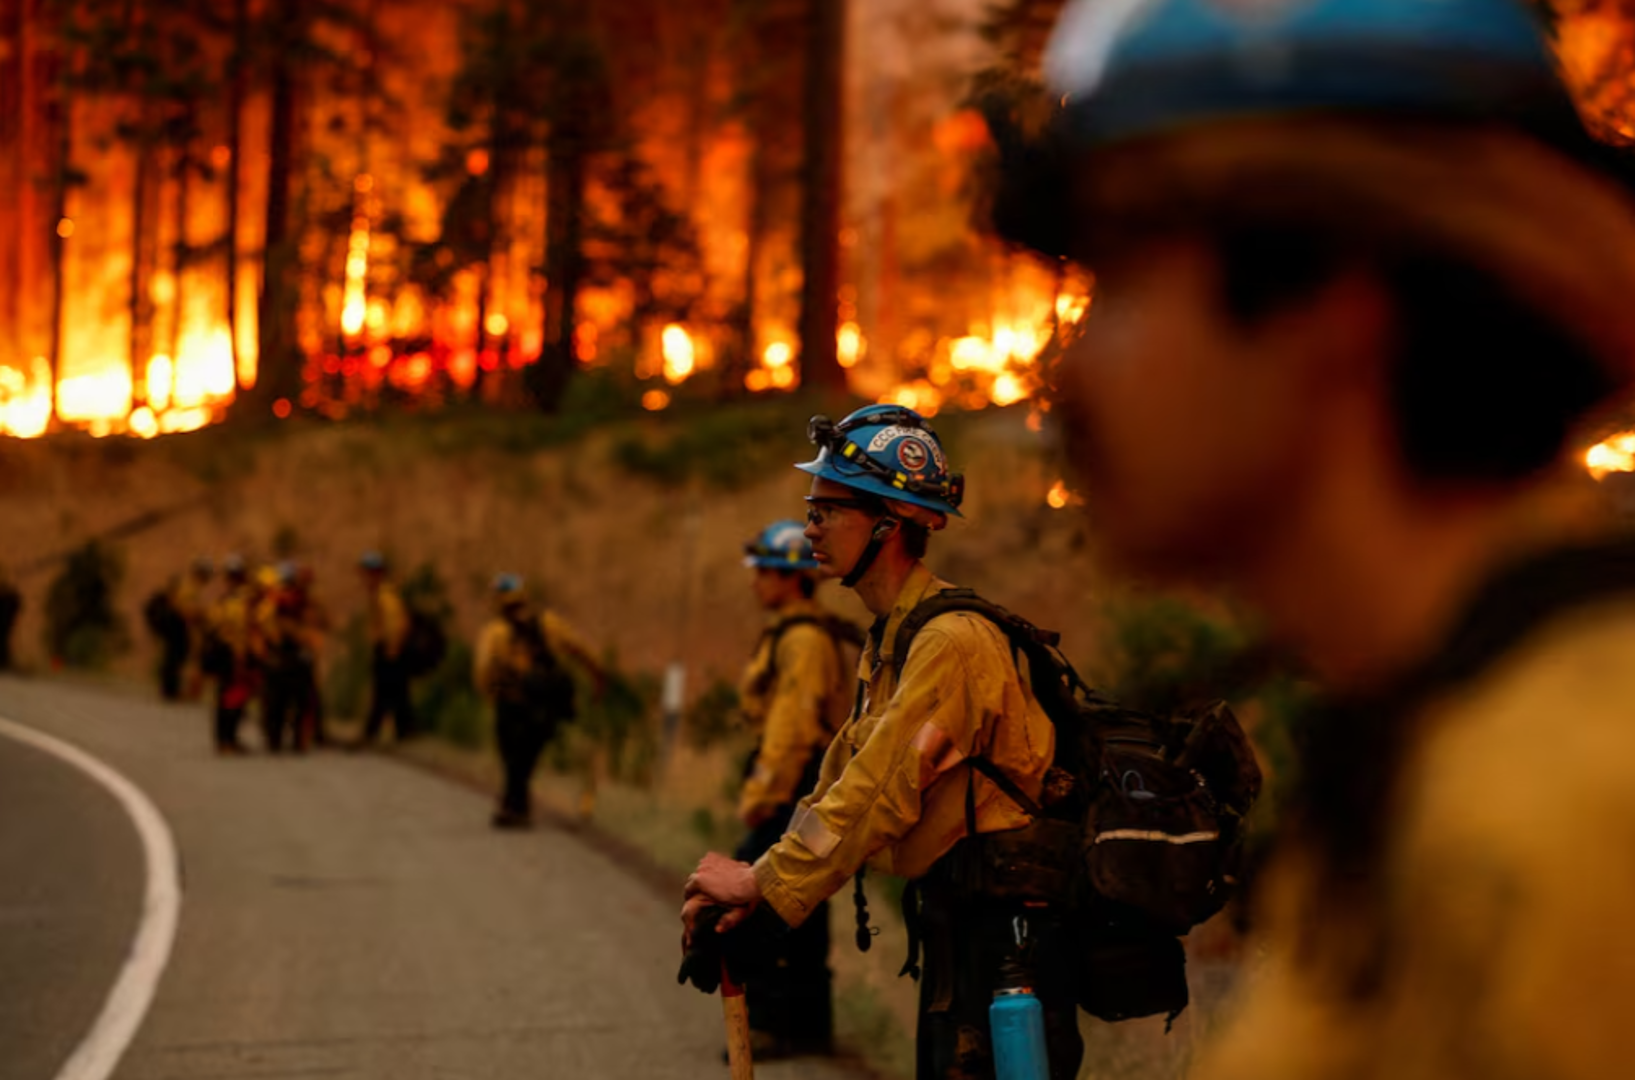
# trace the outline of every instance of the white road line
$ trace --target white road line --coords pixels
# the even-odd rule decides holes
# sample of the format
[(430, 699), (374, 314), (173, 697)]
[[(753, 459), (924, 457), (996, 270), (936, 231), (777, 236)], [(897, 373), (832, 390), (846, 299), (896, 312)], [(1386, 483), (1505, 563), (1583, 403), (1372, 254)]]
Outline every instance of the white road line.
[(57, 1074), (55, 1080), (107, 1080), (135, 1035), (151, 1003), (170, 955), (178, 923), (181, 900), (178, 856), (173, 836), (163, 817), (141, 790), (114, 769), (69, 743), (0, 717), (0, 734), (50, 754), (78, 768), (108, 790), (127, 812), (141, 840), (146, 867), (146, 884), (140, 921), (129, 955), (95, 1023)]

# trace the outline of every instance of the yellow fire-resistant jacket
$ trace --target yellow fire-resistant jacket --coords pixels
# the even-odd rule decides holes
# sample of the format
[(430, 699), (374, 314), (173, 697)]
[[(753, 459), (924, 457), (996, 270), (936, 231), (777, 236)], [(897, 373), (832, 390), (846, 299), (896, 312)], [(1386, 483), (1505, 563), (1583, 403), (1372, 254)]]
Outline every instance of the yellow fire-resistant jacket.
[[(507, 678), (523, 676), (533, 664), (533, 658), (526, 644), (515, 632), (506, 618), (498, 617), (487, 624), (479, 637), (475, 651), (473, 677), (475, 686), (484, 697), (493, 700), (498, 689)], [(594, 674), (601, 670), (592, 652), (573, 628), (552, 611), (545, 611), (538, 619), (547, 647), (563, 662), (575, 662)]]
[(1635, 600), (1562, 614), (1470, 685), (1424, 710), (1383, 868), (1386, 932), (1395, 947), (1380, 990), (1360, 1000), (1348, 998), (1302, 960), (1294, 929), (1315, 915), (1326, 940), (1349, 941), (1347, 923), (1317, 904), (1310, 861), (1291, 854), (1273, 869), (1264, 903), (1268, 959), (1250, 978), (1240, 1012), (1194, 1075), (1203, 1080), (1589, 1080), (1630, 1075), (1631, 1022), (1635, 1020), (1635, 945), (1629, 930), (1635, 895)]
[(380, 650), (387, 658), (395, 658), (400, 655), (409, 631), (409, 616), (407, 607), (395, 585), (388, 581), (381, 581), (375, 588), (369, 599), (368, 616), (369, 638), (371, 645)]
[(254, 631), (253, 609), (256, 602), (255, 590), (248, 583), (225, 592), (210, 608), (209, 621), (211, 629), (231, 650), (236, 661), (243, 662), (250, 653)]
[(788, 604), (776, 613), (744, 674), (740, 688), (741, 710), (749, 726), (761, 736), (754, 770), (745, 783), (739, 801), (739, 816), (746, 820), (791, 802), (813, 755), (824, 753), (850, 708), (849, 688), (838, 643), (819, 625), (801, 622), (778, 633), (777, 626), (803, 616), (824, 617), (823, 609), (814, 601), (803, 599)]
[(837, 892), (866, 861), (876, 869), (909, 878), (920, 877), (966, 833), (966, 785), (974, 783), (976, 832), (1005, 832), (1030, 823), (1027, 814), (964, 761), (974, 752), (984, 755), (1035, 799), (1054, 752), (1054, 729), (1019, 671), (1006, 636), (988, 621), (970, 613), (949, 613), (928, 622), (914, 638), (898, 686), (891, 653), (897, 628), (921, 598), (949, 588), (921, 565), (912, 573), (879, 635), (872, 634), (860, 660), (859, 673), (867, 686), (860, 706), (839, 733), (825, 757), (816, 791), (801, 802), (786, 836), (754, 865), (755, 878), (765, 899), (789, 925), (800, 925), (816, 904)]

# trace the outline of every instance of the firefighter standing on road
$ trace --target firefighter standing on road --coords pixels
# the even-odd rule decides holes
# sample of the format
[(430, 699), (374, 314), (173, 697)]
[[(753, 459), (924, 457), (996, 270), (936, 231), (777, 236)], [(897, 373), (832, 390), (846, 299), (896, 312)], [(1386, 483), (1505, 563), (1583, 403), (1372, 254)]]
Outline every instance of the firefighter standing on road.
[(1026, 920), (1037, 960), (1035, 988), (1043, 1007), (1053, 1080), (1073, 1080), (1082, 1057), (1071, 964), (1061, 913), (1050, 904), (1026, 908), (967, 886), (983, 863), (991, 835), (1028, 827), (1028, 813), (966, 760), (978, 754), (1035, 801), (1054, 753), (1055, 728), (1034, 697), (1002, 630), (973, 612), (948, 612), (933, 618), (915, 635), (899, 675), (893, 652), (897, 630), (918, 603), (949, 588), (921, 563), (931, 534), (959, 512), (964, 480), (950, 472), (940, 441), (918, 413), (898, 407), (870, 405), (837, 424), (815, 417), (808, 433), (820, 449), (816, 460), (799, 467), (811, 475), (807, 534), (822, 570), (854, 590), (876, 618), (860, 661), (857, 706), (824, 758), (816, 791), (799, 806), (787, 834), (753, 865), (710, 854), (687, 882), (683, 919), (689, 939), (706, 908), (728, 906), (720, 926), (777, 932), (780, 926), (799, 927), (865, 865), (911, 879), (921, 902), (912, 915), (923, 933), (924, 971), (920, 986), (919, 1073), (920, 1077), (992, 1077), (993, 1067), (987, 1015), (1005, 963), (1014, 957), (1018, 918)]
[(256, 674), (252, 653), (254, 590), (245, 561), (240, 555), (229, 555), (222, 561), (223, 592), (209, 609), (208, 626), (201, 664), (205, 673), (216, 680), (215, 743), (218, 754), (241, 754), (245, 749), (238, 739), (239, 726), (255, 690)]
[(497, 576), (492, 587), (496, 617), (483, 629), (474, 656), (474, 680), (477, 690), (493, 703), (496, 741), (505, 774), (503, 788), (491, 823), (497, 828), (528, 828), (532, 822), (531, 779), (539, 758), (561, 724), (575, 719), (577, 686), (564, 660), (568, 660), (591, 676), (599, 695), (606, 673), (577, 633), (553, 611), (538, 612), (528, 600), (521, 577), (507, 572)]
[(1283, 843), (1259, 888), (1266, 961), (1193, 1075), (1204, 1080), (1581, 1080), (1628, 1075), (1635, 955), (1624, 929), (1635, 903), (1635, 547), (1593, 534), (1571, 510), (1589, 482), (1573, 449), (1598, 435), (1593, 416), (1635, 383), (1635, 207), (1624, 162), (1588, 138), (1530, 11), (1508, 0), (1312, 0), (1297, 4), (1075, 1), (1051, 46), (1051, 98), (1065, 103), (1036, 153), (1013, 138), (1000, 219), (1014, 238), (1094, 268), (1097, 295), (1082, 336), (1062, 358), (1064, 433), (1094, 501), (1103, 550), (1149, 576), (1231, 587), (1323, 684), (1332, 700), (1300, 723), (1301, 793), (1286, 813)]
[(265, 683), (263, 723), (268, 750), (280, 753), (286, 742), (299, 754), (308, 748), (311, 733), (306, 724), (306, 714), (314, 681), (316, 646), (297, 566), (286, 561), (276, 569), (276, 581), (259, 599), (256, 610), (256, 648)]
[(410, 631), (410, 616), (406, 603), (394, 582), (390, 579), (386, 560), (380, 552), (369, 551), (360, 558), (359, 569), (366, 592), (368, 633), (371, 650), (371, 691), (365, 729), (353, 748), (371, 745), (378, 740), (387, 719), (392, 718), (399, 741), (415, 732), (415, 727), (410, 690), (411, 676), (405, 651)]
[[(740, 685), (741, 710), (760, 740), (739, 798), (738, 816), (750, 832), (735, 854), (737, 859), (752, 864), (784, 836), (798, 801), (814, 790), (824, 755), (850, 707), (848, 678), (838, 636), (845, 625), (815, 602), (818, 565), (800, 522), (784, 521), (772, 524), (746, 546), (745, 566), (753, 570), (752, 591), (769, 619)], [(832, 1007), (828, 905), (824, 901), (782, 943), (773, 973), (757, 982), (746, 994), (756, 1060), (832, 1051)]]

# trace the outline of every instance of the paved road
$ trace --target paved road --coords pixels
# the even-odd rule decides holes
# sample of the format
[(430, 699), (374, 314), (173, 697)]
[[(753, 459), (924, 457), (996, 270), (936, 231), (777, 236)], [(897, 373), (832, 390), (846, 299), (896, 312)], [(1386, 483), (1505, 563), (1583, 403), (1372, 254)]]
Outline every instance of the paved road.
[[(76, 743), (125, 774), (149, 795), (173, 828), (182, 857), (185, 895), (174, 954), (147, 1019), (116, 1075), (121, 1080), (228, 1080), (232, 1078), (390, 1078), (396, 1080), (517, 1077), (722, 1078), (719, 1002), (677, 987), (675, 907), (566, 833), (496, 834), (486, 826), (487, 804), (479, 795), (379, 757), (324, 754), (304, 759), (214, 758), (202, 709), (165, 706), (90, 689), (0, 678), (0, 715)], [(142, 870), (134, 833), (110, 797), (63, 766), (0, 738), (0, 1015), (0, 1079), (47, 1080), (100, 1006), (134, 929)], [(767, 1080), (850, 1077), (830, 1063), (800, 1062), (760, 1068)]]
[(44, 751), (0, 737), (0, 967), (5, 991), (0, 992), (0, 1077), (51, 1077), (98, 1015), (136, 931), (143, 867), (136, 833), (115, 800), (88, 776)]

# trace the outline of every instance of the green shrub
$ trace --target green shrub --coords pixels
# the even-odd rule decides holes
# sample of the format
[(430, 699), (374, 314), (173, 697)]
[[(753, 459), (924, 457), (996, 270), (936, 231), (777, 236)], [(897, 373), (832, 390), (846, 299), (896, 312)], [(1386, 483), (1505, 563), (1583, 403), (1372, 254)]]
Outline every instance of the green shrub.
[(660, 684), (657, 677), (647, 672), (627, 672), (619, 667), (616, 655), (610, 651), (602, 661), (606, 679), (603, 695), (599, 699), (581, 689), (581, 706), (576, 725), (582, 739), (605, 751), (611, 778), (641, 785), (649, 784), (660, 756), (660, 744), (655, 707), (659, 697)]
[(115, 609), (115, 597), (124, 572), (123, 561), (117, 549), (94, 540), (70, 553), (58, 575), (51, 581), (46, 596), (43, 638), (49, 657), (75, 668), (100, 668), (129, 647), (130, 639), (125, 620)]
[(683, 732), (688, 745), (693, 749), (705, 750), (729, 741), (742, 732), (743, 728), (739, 720), (740, 699), (737, 688), (725, 679), (717, 678), (699, 696), (688, 710), (683, 722)]
[(473, 684), (473, 649), (464, 640), (451, 640), (446, 655), (436, 669), (416, 682), (414, 692), (417, 717), (424, 730), (457, 745), (468, 748), (480, 748), (488, 742), (489, 724), (486, 705)]
[(613, 447), (613, 461), (631, 474), (669, 485), (696, 478), (718, 489), (734, 489), (779, 473), (793, 462), (811, 456), (811, 447), (805, 438), (806, 420), (819, 407), (812, 398), (782, 396), (769, 400), (709, 408), (668, 418), (668, 437), (653, 440), (635, 432), (619, 440)]
[(366, 709), (371, 679), (372, 653), (368, 639), (366, 617), (361, 613), (355, 613), (345, 624), (338, 635), (339, 653), (328, 665), (324, 679), (324, 695), (328, 715), (344, 718), (360, 718)]

